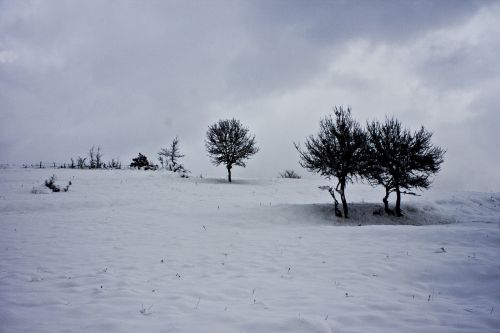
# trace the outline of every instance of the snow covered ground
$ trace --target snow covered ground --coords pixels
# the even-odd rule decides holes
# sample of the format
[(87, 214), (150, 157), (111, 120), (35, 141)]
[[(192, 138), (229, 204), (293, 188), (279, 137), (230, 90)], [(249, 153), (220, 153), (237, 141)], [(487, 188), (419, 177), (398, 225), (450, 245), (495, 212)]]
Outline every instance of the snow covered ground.
[[(334, 218), (329, 193), (317, 189), (327, 181), (278, 179), (260, 180), (236, 180), (232, 185), (218, 179), (180, 178), (167, 172), (0, 169), (0, 332), (376, 332), (500, 332), (500, 194), (462, 192), (450, 193), (429, 191), (422, 197), (403, 197), (406, 218), (400, 219), (375, 216), (371, 213), (380, 206), (381, 190), (359, 185), (349, 187), (348, 199), (353, 202), (353, 218), (348, 222)], [(55, 172), (62, 185), (70, 179), (73, 183), (68, 193), (33, 194), (31, 189), (38, 187)]]

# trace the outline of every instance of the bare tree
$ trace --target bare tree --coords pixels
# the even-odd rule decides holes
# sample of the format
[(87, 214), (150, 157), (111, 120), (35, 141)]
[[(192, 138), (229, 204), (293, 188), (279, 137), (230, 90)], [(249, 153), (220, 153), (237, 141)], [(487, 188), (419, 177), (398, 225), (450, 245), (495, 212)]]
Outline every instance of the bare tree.
[(329, 179), (334, 178), (338, 181), (334, 189), (329, 191), (334, 199), (336, 212), (339, 212), (338, 207), (338, 202), (335, 196), (335, 191), (339, 194), (342, 202), (344, 218), (348, 218), (348, 206), (345, 192), (347, 183), (359, 176), (364, 157), (363, 154), (366, 140), (365, 134), (357, 121), (352, 118), (350, 107), (346, 110), (342, 106), (338, 107), (334, 107), (334, 115), (328, 116), (320, 121), (320, 129), (317, 136), (310, 136), (306, 139), (305, 146), (305, 150), (302, 150), (298, 144), (294, 144), (300, 155), (300, 165), (310, 171), (315, 172)]
[(392, 192), (396, 192), (396, 203), (395, 212), (396, 216), (402, 216), (401, 205), (401, 194), (417, 195), (411, 189), (428, 189), (432, 182), (431, 176), (438, 172), (444, 159), (445, 150), (431, 144), (432, 133), (426, 131), (424, 127), (412, 133), (407, 129), (402, 127), (401, 123), (395, 118), (387, 118), (383, 124), (375, 120), (367, 125), (368, 144), (367, 163), (364, 175), (372, 185), (381, 185), (385, 187), (386, 194), (383, 200), (386, 213), (393, 215), (393, 211), (389, 209), (388, 200), (389, 196)]
[(89, 150), (89, 167), (90, 169), (94, 169), (96, 165), (95, 151), (95, 147), (93, 145)]
[(102, 155), (100, 147), (99, 148), (98, 146), (96, 151), (95, 146), (92, 146), (89, 150), (89, 168), (92, 169), (96, 169), (102, 168), (103, 163), (102, 160)]
[(175, 137), (171, 144), (168, 148), (161, 148), (161, 150), (158, 154), (159, 156), (158, 158), (162, 166), (171, 171), (176, 172), (180, 172), (185, 171), (184, 166), (178, 160), (186, 155), (180, 153), (179, 145), (179, 141), (178, 137)]
[(205, 146), (213, 164), (216, 165), (225, 164), (228, 172), (228, 181), (231, 182), (231, 170), (233, 166), (239, 166), (246, 167), (245, 161), (260, 150), (256, 147), (255, 136), (251, 136), (248, 129), (243, 126), (240, 121), (233, 118), (229, 120), (221, 120), (209, 126), (206, 136)]
[(77, 160), (77, 167), (80, 169), (82, 169), (86, 167), (86, 164), (85, 163), (87, 158), (82, 157), (78, 157)]
[(112, 160), (108, 162), (108, 163), (107, 167), (111, 169), (121, 169), (121, 163), (118, 158), (116, 159), (112, 158)]
[(102, 161), (103, 153), (102, 155), (101, 149), (102, 148), (98, 147), (95, 156), (95, 165), (97, 169), (103, 168), (104, 164)]

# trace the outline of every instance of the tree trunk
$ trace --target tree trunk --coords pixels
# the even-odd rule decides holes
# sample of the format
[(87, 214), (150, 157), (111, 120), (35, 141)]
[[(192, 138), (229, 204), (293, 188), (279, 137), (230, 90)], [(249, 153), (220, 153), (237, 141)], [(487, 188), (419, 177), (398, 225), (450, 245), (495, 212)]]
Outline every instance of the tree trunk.
[(227, 167), (228, 173), (228, 182), (232, 182), (231, 175), (231, 169), (232, 167), (228, 165)]
[(345, 195), (341, 195), (341, 197), (343, 208), (344, 216), (345, 218), (349, 218), (348, 213), (348, 207), (347, 202), (346, 200)]
[(334, 200), (334, 206), (335, 216), (340, 217), (342, 217), (342, 214), (338, 207), (338, 205), (339, 205), (335, 195), (335, 191), (333, 187), (329, 187), (329, 192), (333, 198)]
[(388, 199), (390, 192), (388, 188), (386, 188), (386, 194), (383, 199), (384, 205), (384, 209), (386, 213), (386, 214), (390, 215), (394, 215), (394, 212), (389, 208)]
[(403, 215), (401, 211), (401, 193), (399, 187), (397, 187), (396, 190), (396, 196), (397, 194), (396, 203), (396, 216), (400, 217), (404, 216)]
[(340, 195), (342, 203), (343, 208), (344, 218), (348, 218), (348, 207), (345, 195), (345, 183), (342, 183), (341, 186)]

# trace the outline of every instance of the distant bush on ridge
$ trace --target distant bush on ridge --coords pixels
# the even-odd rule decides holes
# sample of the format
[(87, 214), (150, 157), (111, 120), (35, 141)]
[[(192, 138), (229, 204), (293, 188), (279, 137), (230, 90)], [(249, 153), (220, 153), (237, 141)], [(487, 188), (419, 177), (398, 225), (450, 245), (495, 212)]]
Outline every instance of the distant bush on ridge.
[(287, 169), (285, 170), (279, 174), (279, 177), (282, 178), (299, 179), (302, 177), (298, 174), (292, 169)]
[(145, 155), (139, 153), (138, 157), (132, 159), (132, 163), (130, 165), (131, 168), (134, 168), (148, 170), (157, 170), (157, 166), (150, 163)]

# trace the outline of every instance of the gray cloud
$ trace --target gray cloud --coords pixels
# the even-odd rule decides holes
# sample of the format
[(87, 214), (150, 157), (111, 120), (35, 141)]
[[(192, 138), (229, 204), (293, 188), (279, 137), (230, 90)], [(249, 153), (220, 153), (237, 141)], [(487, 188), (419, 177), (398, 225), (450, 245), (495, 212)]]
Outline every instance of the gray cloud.
[[(222, 175), (224, 171), (211, 167), (202, 146), (207, 125), (221, 118), (238, 117), (256, 133), (262, 151), (244, 169), (235, 172), (243, 176), (275, 176), (280, 169), (297, 167), (297, 155), (291, 143), (315, 132), (319, 118), (328, 113), (333, 105), (351, 105), (361, 121), (395, 114), (411, 127), (424, 124), (436, 133), (436, 142), (448, 148), (448, 161), (436, 184), (447, 187), (500, 190), (500, 178), (497, 174), (498, 159), (490, 152), (498, 138), (494, 124), (498, 123), (496, 107), (500, 76), (496, 56), (500, 48), (498, 16), (499, 4), (481, 1), (358, 1), (314, 1), (225, 1), (159, 2), (45, 1), (11, 2), (0, 2), (0, 162), (63, 161), (85, 152), (92, 144), (101, 145), (107, 158), (119, 156), (125, 162), (140, 151), (152, 157), (176, 135), (180, 136), (188, 167), (196, 173)], [(473, 179), (457, 180), (464, 171), (471, 172), (478, 169), (482, 172)], [(469, 160), (461, 160), (465, 145), (471, 152)]]

